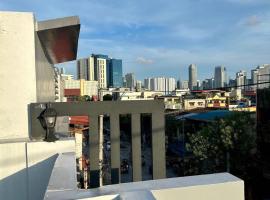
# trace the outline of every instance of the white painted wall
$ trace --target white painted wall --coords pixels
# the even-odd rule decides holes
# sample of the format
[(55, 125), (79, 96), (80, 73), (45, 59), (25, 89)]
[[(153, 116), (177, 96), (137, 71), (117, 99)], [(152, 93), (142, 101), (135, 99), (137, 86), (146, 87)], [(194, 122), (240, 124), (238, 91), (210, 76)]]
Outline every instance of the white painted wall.
[(33, 13), (19, 12), (0, 12), (0, 97), (0, 139), (9, 139), (28, 138), (29, 133), (28, 128), (28, 103), (37, 102), (54, 101), (55, 96), (54, 85), (54, 75), (52, 67), (49, 63), (44, 53), (38, 38), (35, 27), (35, 19)]
[[(8, 143), (0, 144), (0, 150), (1, 154), (0, 159), (0, 199), (11, 200), (17, 199), (24, 200), (30, 200), (43, 199), (43, 195), (45, 194), (49, 180), (58, 153), (75, 152), (75, 140), (66, 140), (64, 141), (59, 141), (51, 143), (45, 142), (24, 142)], [(74, 160), (75, 163), (75, 157)]]
[(177, 200), (181, 199), (188, 200), (244, 200), (244, 182), (240, 181), (236, 182), (231, 182), (214, 184), (202, 185), (186, 187), (182, 187), (166, 189), (156, 190), (151, 191), (156, 200)]
[(35, 63), (35, 36), (34, 17), (32, 13), (1, 12), (0, 13), (0, 97), (0, 139), (27, 138), (28, 136), (28, 104), (31, 102), (36, 102), (36, 86)]

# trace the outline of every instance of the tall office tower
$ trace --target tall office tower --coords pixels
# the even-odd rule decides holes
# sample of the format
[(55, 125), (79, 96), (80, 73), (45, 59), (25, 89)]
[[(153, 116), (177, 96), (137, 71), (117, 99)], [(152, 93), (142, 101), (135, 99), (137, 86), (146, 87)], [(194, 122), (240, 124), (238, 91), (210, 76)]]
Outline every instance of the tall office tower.
[(126, 86), (132, 90), (134, 90), (135, 86), (136, 86), (136, 82), (134, 73), (128, 73), (125, 75), (126, 81)]
[(84, 58), (77, 60), (77, 78), (79, 79), (83, 79), (88, 80), (88, 60), (87, 58)]
[(94, 60), (96, 59), (92, 56), (91, 55), (88, 59), (88, 79), (86, 80), (93, 81), (95, 80), (94, 74), (95, 64)]
[(95, 55), (95, 61), (94, 59), (95, 67), (95, 79), (96, 81), (97, 79), (99, 88), (107, 88), (107, 72), (106, 74), (107, 66), (107, 61), (108, 57), (103, 55)]
[(227, 85), (227, 79), (226, 68), (223, 66), (216, 66), (215, 69), (215, 76), (214, 74), (215, 78), (214, 76), (215, 81), (215, 85), (214, 83), (215, 88), (219, 88), (224, 87)]
[(142, 81), (137, 80), (136, 83), (136, 91), (140, 92), (142, 88)]
[(180, 89), (188, 89), (189, 88), (189, 84), (187, 83), (190, 83), (186, 80), (184, 80), (180, 82)]
[(241, 89), (245, 89), (245, 85), (244, 87), (243, 85), (247, 84), (247, 74), (246, 72), (241, 70), (242, 71), (237, 72), (236, 75), (236, 86)]
[(107, 83), (108, 87), (119, 88), (119, 87), (123, 87), (123, 83), (122, 76), (123, 76), (122, 71), (122, 60), (120, 59), (110, 59), (106, 61), (110, 63), (107, 64)]
[(189, 64), (189, 89), (191, 90), (196, 89), (197, 85), (197, 66), (195, 64), (191, 64), (190, 66)]
[(203, 87), (203, 89), (213, 89), (214, 87), (214, 78), (208, 78), (210, 79), (205, 79)]
[(259, 71), (258, 69), (252, 69), (251, 72), (251, 80), (252, 84), (257, 84), (257, 78)]
[(235, 87), (236, 85), (236, 79), (231, 79), (230, 77), (229, 81), (229, 85), (228, 83), (229, 87)]
[(147, 90), (151, 90), (150, 84), (150, 80), (152, 79), (149, 78), (145, 78), (144, 81), (144, 88)]
[(169, 94), (176, 89), (176, 80), (173, 78), (166, 78), (166, 82), (164, 83), (166, 83), (165, 90), (167, 94)]

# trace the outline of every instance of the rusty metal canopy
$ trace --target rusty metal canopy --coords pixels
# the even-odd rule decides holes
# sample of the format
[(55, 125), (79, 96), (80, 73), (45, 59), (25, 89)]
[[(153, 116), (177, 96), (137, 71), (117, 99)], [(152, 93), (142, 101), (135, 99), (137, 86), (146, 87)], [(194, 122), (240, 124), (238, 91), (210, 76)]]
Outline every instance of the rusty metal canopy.
[(77, 55), (78, 41), (80, 29), (80, 24), (79, 17), (75, 16), (71, 16), (73, 17), (68, 17), (50, 20), (37, 22), (37, 33), (43, 47), (45, 53), (48, 59), (52, 64), (56, 64), (68, 61), (76, 60)]

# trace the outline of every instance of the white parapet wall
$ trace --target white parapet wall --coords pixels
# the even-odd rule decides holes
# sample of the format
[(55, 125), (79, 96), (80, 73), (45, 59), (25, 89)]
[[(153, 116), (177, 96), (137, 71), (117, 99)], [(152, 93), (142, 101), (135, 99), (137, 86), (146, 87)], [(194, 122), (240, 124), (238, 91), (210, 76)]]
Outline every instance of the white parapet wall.
[(59, 199), (63, 200), (74, 199), (96, 199), (93, 197), (98, 197), (106, 199), (111, 198), (106, 195), (118, 195), (115, 199), (139, 200), (137, 199), (152, 200), (177, 200), (181, 199), (186, 200), (244, 200), (244, 182), (240, 179), (228, 173), (216, 173), (218, 174), (213, 174), (173, 178), (136, 182), (104, 186), (96, 189), (84, 190), (69, 190), (47, 191), (45, 199), (50, 200)]
[(39, 102), (54, 101), (55, 97), (54, 78), (54, 71), (45, 54), (37, 34), (36, 22), (33, 13), (23, 12), (0, 12), (0, 94), (1, 98), (0, 103), (0, 140), (7, 139), (14, 139), (29, 138), (28, 123), (28, 104), (34, 102)]
[[(70, 152), (75, 152), (75, 140), (64, 140), (51, 143), (45, 142), (26, 142), (0, 143), (0, 195), (0, 199), (11, 200), (17, 199), (24, 200), (31, 200), (42, 199), (46, 191), (54, 164), (59, 154)], [(74, 157), (74, 164), (75, 162), (75, 155)], [(74, 171), (77, 169), (73, 169), (73, 173)], [(76, 176), (75, 172), (73, 176)]]

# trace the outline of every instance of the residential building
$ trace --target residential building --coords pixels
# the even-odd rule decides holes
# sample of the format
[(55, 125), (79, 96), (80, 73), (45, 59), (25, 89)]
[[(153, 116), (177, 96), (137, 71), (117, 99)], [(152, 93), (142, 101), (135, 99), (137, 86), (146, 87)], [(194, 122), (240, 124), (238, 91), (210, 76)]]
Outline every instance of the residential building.
[(223, 66), (216, 66), (215, 68), (214, 83), (215, 83), (214, 85), (216, 89), (221, 88), (227, 86), (227, 77), (226, 68)]
[(77, 60), (77, 78), (79, 79), (83, 79), (93, 81), (94, 79), (94, 58), (95, 57), (91, 56), (87, 58), (82, 58)]
[(118, 88), (123, 87), (123, 83), (122, 76), (123, 76), (122, 69), (122, 60), (120, 59), (108, 59), (106, 60), (110, 63), (107, 66), (107, 86), (109, 87)]
[(83, 79), (88, 80), (88, 75), (89, 73), (88, 68), (89, 64), (88, 66), (88, 60), (87, 58), (83, 58), (78, 60), (77, 61), (77, 78), (79, 79)]
[(142, 82), (138, 80), (136, 82), (136, 91), (139, 92), (142, 90)]
[(247, 74), (246, 72), (241, 70), (242, 71), (237, 72), (236, 75), (236, 86), (241, 89), (245, 89), (245, 86), (243, 86), (247, 84)]
[[(270, 82), (270, 64), (264, 64), (262, 65), (261, 65), (257, 67), (257, 71), (254, 71), (253, 78), (253, 82), (255, 83), (259, 83), (258, 88), (261, 89), (270, 87), (270, 83), (263, 83), (266, 82)], [(256, 74), (257, 76), (257, 81), (256, 78)]]
[(178, 96), (179, 97), (189, 94), (189, 89), (177, 89), (171, 92), (173, 93), (170, 93), (174, 96)]
[(80, 96), (82, 96), (87, 95), (91, 97), (93, 96), (97, 96), (98, 94), (98, 81), (89, 81), (82, 79), (78, 80), (64, 80), (64, 86), (65, 90), (68, 89), (79, 89), (80, 91)]
[(136, 81), (134, 73), (129, 73), (125, 75), (126, 83), (126, 87), (131, 88), (129, 89), (134, 90), (136, 85)]
[(91, 55), (95, 57), (95, 61), (94, 62), (95, 64), (94, 69), (95, 75), (95, 79), (96, 81), (97, 79), (99, 88), (107, 88), (107, 71), (106, 73), (107, 68), (108, 56), (102, 55)]
[(209, 108), (226, 108), (227, 106), (226, 101), (227, 103), (227, 97), (225, 97), (223, 93), (212, 93), (211, 95), (207, 96), (206, 101), (206, 107)]
[(187, 111), (195, 109), (202, 109), (206, 107), (206, 103), (205, 99), (200, 99), (190, 98), (187, 98), (183, 99), (183, 108), (186, 112)]
[(197, 66), (194, 64), (190, 64), (188, 70), (189, 68), (189, 89), (192, 90), (197, 89)]
[(145, 78), (144, 81), (144, 88), (147, 90), (151, 90), (151, 78)]
[(171, 92), (175, 90), (176, 86), (176, 82), (174, 78), (159, 77), (155, 77), (150, 79), (150, 90), (153, 91), (158, 91), (163, 92), (166, 96), (166, 94), (170, 94)]
[(156, 98), (158, 99), (162, 99), (164, 101), (165, 109), (168, 110), (178, 110), (182, 109), (182, 102), (180, 97), (178, 96), (160, 96)]

